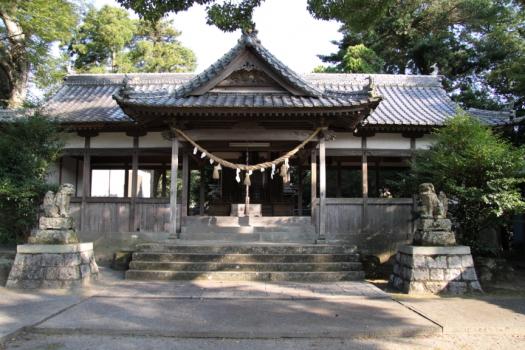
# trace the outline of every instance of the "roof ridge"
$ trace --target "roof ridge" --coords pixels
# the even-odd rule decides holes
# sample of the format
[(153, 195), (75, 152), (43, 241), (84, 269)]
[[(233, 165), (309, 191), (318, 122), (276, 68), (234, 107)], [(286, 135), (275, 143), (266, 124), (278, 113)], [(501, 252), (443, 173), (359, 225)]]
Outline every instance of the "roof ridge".
[(278, 59), (261, 44), (256, 31), (243, 31), (242, 35), (235, 46), (226, 53), (202, 72), (194, 76), (186, 83), (176, 89), (175, 96), (188, 96), (192, 92), (202, 87), (209, 82), (219, 76), (224, 68), (232, 63), (238, 56), (243, 49), (252, 48), (255, 54), (272, 68), (283, 79), (303, 93), (307, 96), (322, 96), (322, 92), (312, 86), (309, 82), (305, 80), (298, 74), (292, 70)]

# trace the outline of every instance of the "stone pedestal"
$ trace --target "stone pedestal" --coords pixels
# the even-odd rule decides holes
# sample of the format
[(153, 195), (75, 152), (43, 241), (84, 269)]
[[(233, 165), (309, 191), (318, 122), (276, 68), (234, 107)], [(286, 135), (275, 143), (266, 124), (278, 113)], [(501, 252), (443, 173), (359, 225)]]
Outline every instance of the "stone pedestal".
[(454, 246), (456, 243), (455, 235), (451, 229), (452, 225), (450, 220), (445, 218), (420, 218), (418, 221), (417, 230), (414, 236), (414, 244), (425, 246)]
[(468, 246), (454, 246), (448, 247), (438, 246), (434, 247), (426, 246), (403, 246), (398, 252), (396, 256), (393, 273), (390, 277), (389, 285), (407, 294), (436, 294), (440, 293), (461, 294), (469, 292), (483, 292), (478, 281), (470, 249)]
[(79, 242), (77, 235), (74, 229), (74, 223), (72, 217), (40, 217), (39, 222), (39, 229), (37, 230), (35, 235), (30, 236), (28, 242), (31, 244), (70, 244)]
[(34, 244), (18, 245), (16, 257), (8, 279), (6, 287), (11, 288), (31, 289), (40, 288), (66, 288), (83, 286), (87, 284), (98, 276), (98, 269), (93, 252), (93, 243), (78, 243), (76, 244), (50, 245), (44, 244)]

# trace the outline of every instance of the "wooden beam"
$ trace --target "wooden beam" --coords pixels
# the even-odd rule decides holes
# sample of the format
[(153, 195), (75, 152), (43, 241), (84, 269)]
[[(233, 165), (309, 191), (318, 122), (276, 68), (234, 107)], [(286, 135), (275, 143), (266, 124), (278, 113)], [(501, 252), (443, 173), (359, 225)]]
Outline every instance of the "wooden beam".
[(315, 226), (317, 231), (317, 223), (314, 221), (316, 208), (317, 190), (317, 151), (318, 150), (314, 149), (311, 152), (311, 212), (312, 222)]
[(199, 215), (203, 216), (205, 211), (204, 203), (205, 197), (205, 188), (204, 175), (205, 177), (204, 170), (204, 166), (201, 166), (199, 170), (200, 170), (199, 197)]
[(326, 236), (326, 147), (325, 136), (324, 134), (320, 137), (319, 144), (319, 161), (320, 167), (319, 171), (320, 179), (320, 194), (319, 217), (319, 230), (318, 241), (324, 241)]
[(136, 201), (138, 189), (138, 166), (139, 161), (138, 156), (139, 140), (138, 136), (134, 136), (133, 139), (132, 164), (131, 189), (131, 197), (129, 213), (129, 228), (130, 232), (135, 232), (137, 229), (136, 221), (135, 219), (136, 215), (135, 211), (136, 207)]
[(368, 169), (367, 152), (366, 147), (367, 149), (367, 141), (366, 136), (363, 136), (361, 141), (362, 147), (362, 197), (367, 199), (368, 195)]
[(363, 199), (362, 212), (362, 218), (361, 227), (362, 233), (367, 232), (368, 222), (367, 199), (368, 201), (368, 170), (367, 147), (367, 140), (366, 136), (363, 136), (361, 141), (362, 151), (362, 195)]
[[(189, 157), (188, 153), (187, 148), (183, 149), (182, 170), (182, 180), (181, 203), (181, 209), (180, 213), (181, 217), (186, 217), (188, 214), (188, 206), (189, 184)], [(181, 219), (178, 224), (178, 232), (180, 232)]]
[(172, 234), (177, 234), (178, 223), (177, 200), (177, 187), (178, 167), (179, 159), (178, 161), (179, 143), (176, 133), (174, 133), (171, 140), (172, 144), (171, 165), (171, 172), (170, 181), (171, 179), (170, 188), (170, 230)]
[(302, 216), (303, 205), (303, 178), (302, 176), (303, 172), (302, 159), (298, 166), (298, 190), (297, 199), (298, 203), (297, 204), (298, 212), (299, 216)]
[(337, 184), (336, 193), (336, 197), (339, 198), (342, 196), (341, 185), (342, 185), (341, 178), (341, 162), (339, 159), (337, 162)]
[(83, 176), (82, 180), (83, 186), (81, 208), (81, 215), (80, 230), (83, 231), (87, 228), (87, 199), (90, 195), (91, 191), (91, 187), (90, 151), (90, 136), (86, 136), (85, 139), (84, 151), (83, 164)]

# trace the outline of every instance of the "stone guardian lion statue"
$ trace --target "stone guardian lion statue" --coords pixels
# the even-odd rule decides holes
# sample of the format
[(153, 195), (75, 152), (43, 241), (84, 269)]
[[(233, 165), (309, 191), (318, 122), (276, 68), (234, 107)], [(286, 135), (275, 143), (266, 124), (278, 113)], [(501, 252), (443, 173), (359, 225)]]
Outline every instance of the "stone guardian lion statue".
[(75, 191), (73, 185), (69, 184), (62, 184), (56, 194), (52, 191), (49, 191), (45, 194), (43, 202), (43, 206), (45, 217), (56, 218), (61, 217), (65, 218), (69, 217), (70, 199)]
[(446, 218), (446, 212), (445, 205), (446, 197), (444, 193), (440, 193), (441, 199), (437, 196), (434, 187), (433, 183), (422, 183), (419, 187), (419, 193), (420, 205), (419, 210), (422, 218), (431, 218), (435, 219), (442, 218)]

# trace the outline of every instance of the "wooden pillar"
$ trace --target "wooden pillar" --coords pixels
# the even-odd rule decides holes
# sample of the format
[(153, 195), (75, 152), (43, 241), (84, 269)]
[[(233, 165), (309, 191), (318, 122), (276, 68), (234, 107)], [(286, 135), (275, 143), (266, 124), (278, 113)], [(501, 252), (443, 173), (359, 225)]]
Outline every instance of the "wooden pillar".
[(162, 165), (162, 193), (161, 197), (164, 198), (166, 197), (167, 193), (166, 194), (167, 186), (167, 172), (166, 165), (164, 162)]
[(325, 135), (323, 134), (319, 141), (319, 165), (320, 195), (319, 218), (319, 230), (318, 241), (324, 241), (326, 236), (326, 158)]
[(303, 203), (303, 179), (302, 175), (303, 171), (302, 163), (302, 159), (299, 160), (298, 171), (298, 190), (297, 199), (298, 203), (297, 204), (298, 212), (299, 216), (302, 216)]
[(314, 224), (316, 228), (316, 232), (318, 233), (317, 228), (318, 228), (317, 221), (315, 219), (317, 192), (317, 151), (318, 150), (314, 149), (311, 152), (311, 210), (312, 224)]
[(79, 160), (80, 159), (76, 158), (75, 169), (75, 197), (78, 197), (78, 186), (79, 180), (78, 182), (79, 174)]
[(171, 158), (170, 195), (170, 229), (171, 233), (177, 234), (178, 222), (177, 188), (178, 168), (179, 159), (178, 158), (179, 146), (179, 142), (176, 133), (171, 134), (172, 150)]
[(362, 232), (366, 232), (368, 225), (368, 214), (367, 210), (368, 196), (368, 170), (367, 147), (367, 141), (366, 136), (362, 136), (361, 144), (362, 152), (362, 198), (363, 202), (362, 207), (362, 219), (361, 226)]
[(87, 199), (90, 195), (91, 191), (91, 169), (90, 150), (90, 146), (91, 136), (85, 136), (85, 141), (83, 161), (83, 176), (82, 180), (83, 186), (81, 208), (81, 218), (80, 227), (81, 231), (86, 231), (88, 227), (87, 222)]
[(182, 172), (182, 180), (181, 203), (181, 211), (180, 209), (181, 220), (178, 221), (178, 225), (177, 232), (181, 232), (182, 218), (188, 216), (188, 207), (189, 185), (189, 157), (187, 149), (183, 149)]
[(205, 211), (204, 203), (205, 199), (205, 185), (204, 178), (205, 174), (204, 173), (204, 166), (200, 166), (200, 170), (199, 199), (199, 215), (203, 216)]
[(134, 233), (137, 229), (136, 220), (135, 221), (136, 215), (136, 203), (138, 188), (138, 166), (139, 162), (138, 155), (139, 140), (138, 136), (134, 136), (133, 139), (132, 164), (131, 187), (130, 205), (129, 214), (129, 231)]
[(336, 197), (339, 198), (342, 196), (342, 192), (341, 187), (342, 183), (341, 178), (341, 162), (339, 159), (337, 162), (337, 182)]

